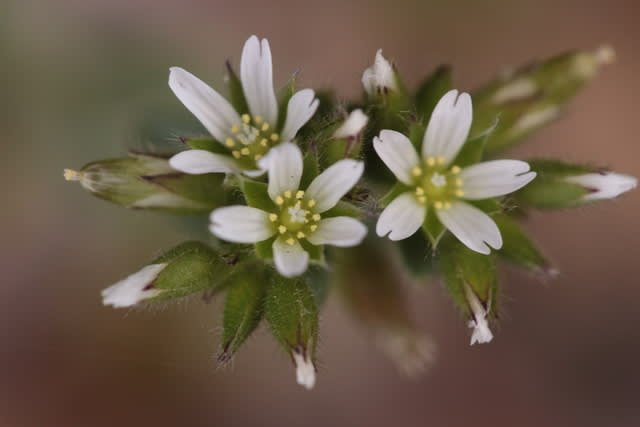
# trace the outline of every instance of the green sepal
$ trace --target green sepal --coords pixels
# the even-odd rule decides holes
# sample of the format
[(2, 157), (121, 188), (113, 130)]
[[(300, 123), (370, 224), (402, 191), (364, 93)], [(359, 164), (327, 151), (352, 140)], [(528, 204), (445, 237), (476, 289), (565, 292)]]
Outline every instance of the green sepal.
[(328, 297), (330, 289), (330, 283), (331, 275), (328, 269), (324, 267), (311, 264), (303, 276), (303, 278), (306, 282), (314, 295), (317, 307), (322, 307), (326, 301)]
[(399, 251), (402, 260), (404, 264), (413, 275), (419, 278), (429, 274), (433, 273), (433, 268), (434, 252), (432, 244), (425, 233), (418, 232), (405, 239), (396, 242), (396, 246)]
[(425, 233), (428, 238), (431, 245), (432, 251), (436, 251), (437, 248), (440, 241), (448, 229), (441, 223), (436, 214), (434, 208), (427, 208), (424, 223), (423, 221), (422, 229)]
[(326, 263), (324, 253), (324, 245), (313, 245), (306, 240), (302, 238), (299, 242), (303, 248), (309, 255), (309, 259), (315, 263), (322, 266), (326, 266)]
[(487, 140), (490, 139), (491, 135), (499, 123), (499, 119), (496, 119), (491, 126), (479, 134), (466, 141), (458, 154), (452, 163), (452, 165), (456, 165), (462, 168), (478, 163), (482, 160)]
[(478, 208), (484, 212), (488, 215), (492, 216), (505, 210), (505, 209), (499, 198), (489, 198), (491, 199), (475, 200), (468, 200), (464, 203), (468, 203)]
[(422, 117), (425, 124), (428, 122), (437, 103), (442, 97), (446, 93), (453, 88), (452, 73), (452, 68), (448, 65), (441, 65), (429, 76), (421, 84), (418, 89), (415, 96), (415, 104), (418, 114)]
[(283, 88), (279, 91), (278, 96), (279, 101), (278, 106), (278, 122), (276, 128), (281, 131), (283, 129), (287, 114), (288, 114), (288, 103), (292, 96), (296, 93), (297, 74), (296, 72)]
[(541, 252), (527, 235), (514, 220), (505, 214), (494, 215), (493, 219), (497, 224), (502, 236), (503, 244), (501, 249), (497, 251), (498, 255), (503, 259), (515, 265), (531, 271), (538, 272), (549, 273), (553, 271), (550, 267), (549, 263)]
[(268, 191), (268, 184), (256, 181), (246, 178), (242, 178), (240, 186), (248, 206), (260, 209), (267, 212), (273, 212), (276, 210), (276, 206), (269, 196)]
[(219, 142), (212, 138), (202, 137), (196, 138), (182, 138), (185, 144), (192, 149), (196, 149), (203, 150), (211, 152), (218, 154), (229, 155), (229, 151)]
[(264, 315), (275, 338), (287, 353), (297, 352), (308, 355), (310, 360), (314, 363), (319, 329), (318, 311), (314, 294), (302, 278), (287, 279), (278, 275), (273, 275), (266, 294)]
[(141, 177), (147, 181), (161, 187), (174, 194), (178, 194), (185, 198), (204, 205), (210, 210), (224, 205), (227, 199), (227, 195), (223, 187), (223, 183), (225, 179), (224, 174), (212, 174), (190, 175), (177, 172), (161, 175), (149, 175)]
[(409, 125), (408, 132), (408, 137), (414, 147), (418, 153), (420, 153), (426, 129), (425, 125), (421, 122), (416, 121), (412, 121)]
[(404, 193), (411, 190), (411, 188), (404, 184), (400, 182), (396, 182), (396, 184), (390, 189), (388, 193), (383, 196), (378, 202), (379, 206), (385, 207), (391, 203), (395, 198)]
[(226, 363), (232, 358), (240, 346), (245, 342), (258, 326), (263, 316), (264, 302), (266, 290), (262, 272), (254, 272), (237, 277), (227, 293), (224, 305), (222, 349), (218, 359), (219, 363)]
[(249, 109), (248, 106), (241, 81), (233, 69), (230, 62), (226, 61), (227, 74), (227, 78), (226, 82), (228, 86), (229, 90), (229, 99), (232, 105), (239, 114), (249, 113)]
[(311, 183), (319, 174), (319, 166), (317, 157), (313, 152), (309, 152), (304, 156), (303, 163), (303, 172), (301, 177), (300, 184), (299, 188), (304, 189), (308, 188)]
[(345, 216), (356, 218), (363, 218), (364, 214), (363, 210), (352, 204), (344, 201), (340, 201), (332, 208), (322, 213), (322, 218), (328, 218), (332, 217)]
[(271, 238), (255, 243), (255, 247), (256, 253), (260, 258), (269, 260), (273, 258), (273, 250), (272, 246), (277, 236), (270, 237)]

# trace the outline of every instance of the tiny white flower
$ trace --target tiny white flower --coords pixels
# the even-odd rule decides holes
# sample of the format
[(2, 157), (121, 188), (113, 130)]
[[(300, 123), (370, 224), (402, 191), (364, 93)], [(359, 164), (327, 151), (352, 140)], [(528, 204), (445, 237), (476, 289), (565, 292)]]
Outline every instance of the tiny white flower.
[(314, 387), (316, 379), (316, 369), (313, 363), (309, 358), (308, 352), (301, 351), (297, 348), (294, 348), (292, 352), (294, 363), (296, 367), (296, 375), (297, 383), (309, 390), (310, 390)]
[(487, 214), (462, 200), (480, 200), (505, 195), (523, 187), (536, 177), (535, 172), (529, 172), (529, 166), (526, 162), (515, 160), (498, 160), (483, 162), (463, 168), (452, 163), (467, 139), (472, 121), (472, 103), (468, 94), (453, 90), (445, 94), (435, 107), (423, 139), (421, 157), (416, 151), (409, 139), (401, 133), (385, 129), (374, 140), (374, 150), (400, 182), (411, 188), (397, 197), (384, 209), (378, 220), (376, 230), (379, 236), (387, 236), (392, 240), (402, 240), (414, 234), (422, 225), (429, 209), (433, 209), (441, 223), (469, 248), (480, 253), (489, 254), (490, 248), (499, 249), (502, 245), (501, 234), (496, 224)]
[(565, 178), (565, 181), (582, 186), (590, 192), (581, 198), (585, 201), (588, 201), (614, 198), (626, 192), (631, 190), (637, 186), (637, 178), (627, 175), (610, 172), (605, 172), (601, 173), (589, 173)]
[[(487, 319), (489, 311), (483, 304), (469, 285), (465, 284), (465, 294), (473, 319), (469, 321), (468, 326), (473, 329), (470, 345), (474, 345), (476, 343), (489, 343), (494, 338), (489, 326)], [(490, 302), (486, 305), (490, 307)]]
[(153, 288), (152, 283), (167, 265), (166, 263), (148, 265), (137, 272), (131, 275), (102, 291), (103, 305), (110, 305), (116, 308), (127, 307), (135, 305), (144, 300), (156, 297), (162, 293), (162, 290)]
[(366, 235), (366, 227), (354, 218), (343, 216), (322, 218), (322, 214), (335, 206), (338, 202), (359, 180), (365, 167), (362, 162), (349, 159), (342, 160), (332, 165), (313, 180), (306, 190), (299, 189), (303, 168), (303, 158), (299, 148), (291, 143), (284, 143), (272, 149), (269, 158), (269, 172), (268, 195), (274, 203), (274, 209), (269, 212), (249, 206), (230, 206), (214, 210), (211, 215), (211, 232), (220, 238), (231, 242), (242, 243), (256, 243), (277, 236), (272, 245), (275, 267), (285, 278), (299, 275), (306, 271), (309, 261), (309, 255), (300, 242), (305, 242), (317, 246), (326, 244), (342, 247), (357, 246)]
[(319, 103), (312, 89), (304, 89), (294, 94), (288, 102), (285, 121), (281, 129), (277, 128), (279, 111), (273, 84), (272, 58), (269, 44), (266, 39), (259, 40), (256, 36), (251, 36), (246, 42), (243, 49), (240, 68), (240, 79), (250, 113), (239, 114), (228, 101), (212, 88), (202, 81), (182, 68), (172, 67), (170, 72), (169, 86), (180, 100), (196, 117), (212, 135), (214, 139), (225, 147), (229, 154), (218, 154), (203, 150), (188, 150), (177, 154), (171, 158), (170, 163), (173, 168), (189, 174), (218, 173), (235, 173), (240, 171), (250, 176), (257, 176), (265, 172), (257, 163), (273, 147), (283, 142), (292, 141), (301, 127), (314, 115)]
[(379, 49), (376, 54), (373, 65), (368, 68), (363, 72), (362, 83), (366, 92), (371, 96), (378, 94), (385, 93), (389, 91), (397, 91), (397, 84), (394, 70), (391, 64), (382, 54), (382, 49)]
[(367, 124), (369, 119), (367, 115), (360, 109), (356, 109), (351, 112), (347, 118), (338, 129), (337, 128), (333, 135), (333, 138), (340, 139), (347, 139), (356, 138), (360, 134)]

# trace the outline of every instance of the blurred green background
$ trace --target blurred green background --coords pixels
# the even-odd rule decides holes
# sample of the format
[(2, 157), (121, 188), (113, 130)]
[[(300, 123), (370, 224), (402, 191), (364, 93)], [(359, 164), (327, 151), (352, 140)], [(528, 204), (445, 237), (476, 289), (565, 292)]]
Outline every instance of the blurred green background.
[(205, 304), (197, 298), (157, 309), (115, 310), (101, 305), (100, 291), (184, 239), (205, 237), (205, 224), (188, 225), (174, 217), (123, 209), (97, 199), (62, 178), (63, 167), (77, 168), (94, 159), (122, 156), (128, 148), (145, 147), (197, 125), (167, 87), (168, 66), (181, 65), (219, 88), (226, 58), (238, 64), (242, 43), (251, 33), (270, 38), (278, 85), (300, 68), (304, 87), (335, 87), (343, 97), (359, 95), (361, 71), (370, 64), (378, 47), (395, 62), (411, 85), (442, 61), (454, 65), (458, 88), (469, 91), (507, 67), (576, 47), (593, 48), (606, 41), (615, 47), (619, 57), (572, 103), (565, 116), (517, 150), (514, 156), (553, 155), (568, 161), (591, 161), (640, 176), (637, 108), (640, 68), (640, 4), (636, 1), (585, 0), (439, 1), (301, 1), (107, 0), (2, 0), (0, 18), (2, 160), (1, 236), (0, 417), (0, 426), (386, 426), (640, 426), (640, 354), (638, 264), (640, 199), (636, 191), (619, 200), (577, 210), (533, 215), (527, 225), (562, 274), (543, 286), (532, 278), (506, 270), (502, 276), (505, 313), (493, 344), (469, 347), (467, 329), (438, 283), (414, 291), (413, 308), (417, 319), (438, 345), (437, 362), (426, 375), (411, 381), (397, 374), (392, 364), (376, 351), (364, 329), (353, 323), (335, 296), (323, 311), (319, 379), (315, 391), (307, 392), (295, 384), (292, 365), (263, 328), (248, 342), (230, 368), (218, 369), (213, 358), (220, 338), (220, 301)]

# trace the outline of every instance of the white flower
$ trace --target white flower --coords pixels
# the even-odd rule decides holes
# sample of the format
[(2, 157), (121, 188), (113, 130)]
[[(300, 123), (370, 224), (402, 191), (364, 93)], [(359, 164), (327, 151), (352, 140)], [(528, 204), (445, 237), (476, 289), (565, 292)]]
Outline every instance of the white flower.
[[(473, 319), (469, 321), (468, 326), (474, 330), (471, 337), (470, 345), (477, 343), (488, 343), (494, 338), (488, 324), (487, 317), (489, 310), (483, 304), (469, 285), (465, 284), (464, 286), (465, 290), (465, 294)], [(487, 305), (488, 308), (490, 306), (490, 302)]]
[(162, 290), (153, 288), (152, 283), (167, 265), (166, 263), (147, 265), (139, 271), (133, 274), (102, 291), (103, 305), (110, 305), (116, 308), (127, 307), (135, 305), (144, 300), (155, 297), (161, 294)]
[(390, 62), (383, 57), (381, 48), (376, 53), (374, 64), (365, 70), (362, 77), (362, 83), (366, 92), (371, 96), (382, 93), (386, 93), (389, 91), (397, 91), (397, 84), (394, 70)]
[(212, 88), (202, 81), (182, 68), (172, 67), (170, 71), (169, 86), (180, 100), (196, 117), (219, 143), (227, 150), (229, 154), (220, 154), (202, 150), (189, 150), (179, 153), (171, 158), (170, 163), (173, 168), (189, 174), (199, 174), (216, 172), (225, 173), (233, 173), (241, 171), (250, 176), (257, 176), (265, 171), (256, 163), (268, 153), (271, 148), (282, 142), (292, 141), (301, 127), (314, 115), (319, 103), (312, 89), (304, 89), (294, 94), (289, 101), (283, 126), (278, 130), (278, 105), (274, 90), (271, 51), (267, 40), (251, 36), (246, 42), (243, 49), (240, 68), (240, 77), (249, 112), (242, 114), (238, 113), (228, 101)]
[(453, 90), (445, 94), (435, 107), (423, 138), (421, 158), (407, 137), (396, 131), (384, 130), (374, 140), (374, 150), (401, 183), (409, 187), (407, 191), (397, 197), (384, 209), (377, 223), (376, 231), (379, 236), (387, 236), (392, 240), (402, 240), (414, 234), (422, 225), (429, 209), (433, 209), (440, 222), (469, 248), (480, 253), (489, 254), (490, 248), (499, 249), (502, 245), (501, 233), (495, 223), (487, 214), (463, 200), (480, 200), (505, 195), (522, 187), (535, 178), (536, 174), (529, 171), (529, 166), (526, 162), (515, 160), (498, 160), (483, 162), (464, 168), (451, 164), (467, 139), (472, 120), (472, 106), (470, 95)]
[(360, 109), (356, 109), (351, 112), (347, 118), (342, 124), (333, 134), (333, 138), (340, 139), (347, 139), (356, 138), (362, 131), (367, 124), (369, 119), (367, 115)]
[(309, 390), (310, 390), (314, 387), (316, 379), (316, 369), (307, 352), (302, 351), (297, 347), (292, 350), (293, 361), (296, 367), (296, 375), (297, 383)]
[(335, 206), (338, 202), (356, 183), (360, 178), (364, 169), (363, 162), (347, 159), (335, 163), (314, 179), (306, 190), (299, 189), (303, 168), (303, 158), (299, 148), (291, 143), (284, 143), (272, 149), (270, 156), (268, 195), (275, 205), (270, 212), (247, 206), (230, 206), (214, 210), (211, 215), (211, 232), (220, 238), (231, 242), (242, 243), (256, 243), (277, 235), (272, 245), (274, 260), (277, 269), (283, 276), (290, 277), (299, 275), (306, 271), (310, 256), (301, 243), (318, 246), (327, 244), (342, 247), (348, 247), (358, 245), (367, 233), (366, 227), (355, 219), (344, 216), (322, 218), (322, 214)]
[(565, 181), (582, 186), (590, 192), (582, 197), (583, 201), (588, 201), (614, 198), (626, 192), (631, 190), (637, 186), (637, 179), (632, 176), (608, 172), (601, 173), (590, 173), (581, 175), (566, 177)]

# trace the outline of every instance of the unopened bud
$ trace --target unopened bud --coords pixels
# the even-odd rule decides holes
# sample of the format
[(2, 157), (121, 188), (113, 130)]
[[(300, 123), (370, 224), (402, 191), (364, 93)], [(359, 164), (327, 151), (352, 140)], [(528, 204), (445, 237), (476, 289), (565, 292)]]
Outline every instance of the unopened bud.
[(490, 302), (484, 303), (480, 300), (473, 289), (466, 283), (464, 285), (465, 294), (472, 318), (469, 321), (468, 326), (473, 329), (470, 345), (474, 345), (476, 343), (488, 343), (493, 339), (493, 335), (489, 327), (487, 317), (489, 313), (490, 306)]
[(379, 49), (376, 53), (374, 64), (365, 70), (362, 77), (362, 83), (365, 90), (369, 96), (374, 96), (388, 93), (390, 91), (397, 91), (398, 87), (394, 70), (391, 64), (382, 54), (382, 49)]
[(566, 177), (565, 181), (578, 185), (590, 191), (581, 198), (586, 201), (617, 198), (620, 195), (637, 187), (637, 178), (627, 175), (610, 172), (602, 172), (600, 173), (592, 173)]
[(148, 265), (140, 270), (115, 284), (103, 290), (102, 295), (104, 305), (110, 305), (116, 308), (129, 307), (137, 304), (144, 300), (150, 299), (156, 297), (162, 293), (162, 290), (155, 288), (153, 283), (162, 270), (168, 265), (165, 263)]

